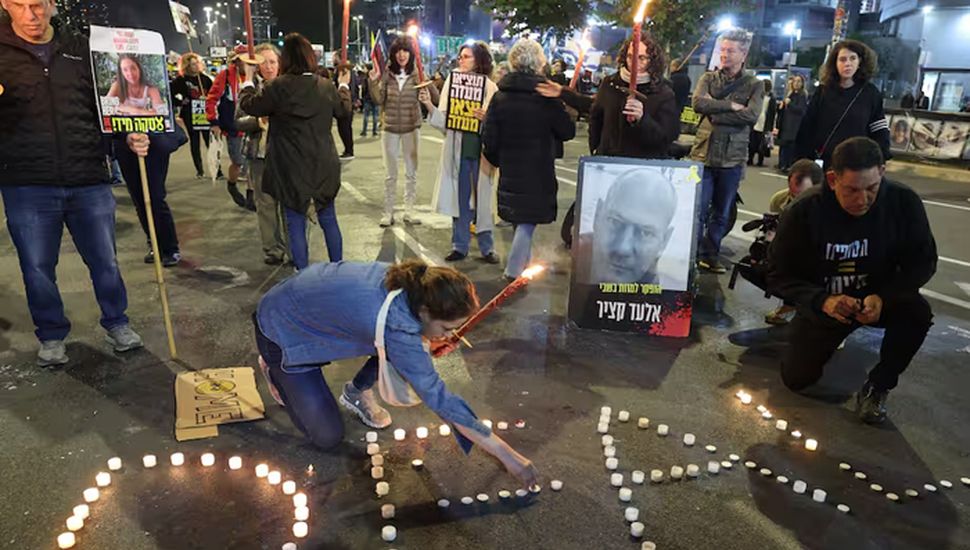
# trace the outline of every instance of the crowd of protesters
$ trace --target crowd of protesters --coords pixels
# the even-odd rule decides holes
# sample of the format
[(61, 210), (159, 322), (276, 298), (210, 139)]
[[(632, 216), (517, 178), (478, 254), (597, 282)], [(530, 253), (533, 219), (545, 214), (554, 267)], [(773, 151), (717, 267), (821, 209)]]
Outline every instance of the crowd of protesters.
[[(589, 119), (589, 153), (646, 159), (669, 159), (680, 132), (680, 111), (687, 101), (702, 118), (689, 157), (703, 166), (699, 220), (698, 269), (716, 274), (726, 272), (720, 248), (747, 164), (760, 164), (777, 136), (781, 167), (798, 166), (797, 176), (780, 202), (786, 212), (769, 255), (768, 287), (794, 309), (798, 334), (782, 367), (784, 383), (799, 391), (815, 381), (838, 343), (859, 325), (887, 327), (883, 358), (858, 395), (864, 421), (884, 420), (886, 396), (921, 345), (933, 314), (917, 291), (935, 271), (935, 245), (920, 201), (910, 189), (883, 178), (890, 142), (881, 93), (871, 82), (877, 64), (873, 51), (857, 40), (835, 43), (821, 71), (821, 84), (809, 98), (802, 77), (794, 76), (777, 104), (768, 85), (745, 71), (751, 36), (735, 29), (719, 35), (719, 69), (704, 73), (690, 95), (683, 60), (669, 67), (662, 47), (647, 33), (621, 45), (615, 74), (602, 80), (594, 96), (568, 87), (561, 61), (549, 64), (541, 44), (527, 38), (515, 42), (505, 63), (496, 64), (486, 43), (470, 42), (459, 48), (456, 71), (487, 75), (484, 103), (473, 115), (481, 122), (481, 131), (450, 131), (445, 124), (450, 76), (436, 72), (430, 85), (420, 82), (411, 40), (403, 36), (391, 42), (387, 64), (360, 72), (344, 62), (322, 76), (309, 41), (299, 34), (286, 35), (281, 52), (271, 44), (258, 46), (260, 65), (245, 63), (242, 46), (233, 51), (227, 67), (210, 80), (198, 55), (186, 53), (170, 86), (180, 125), (172, 135), (114, 135), (113, 150), (147, 237), (149, 215), (155, 221), (162, 266), (177, 267), (182, 256), (165, 184), (171, 154), (187, 141), (198, 177), (207, 172), (200, 143), (228, 151), (227, 190), (235, 205), (256, 212), (264, 262), (274, 266), (290, 261), (300, 274), (280, 294), (314, 296), (312, 287), (342, 277), (419, 290), (428, 269), (415, 266), (391, 272), (310, 266), (307, 241), (307, 217), (316, 219), (323, 231), (331, 265), (343, 261), (343, 240), (336, 213), (342, 163), (354, 159), (353, 111), (363, 111), (361, 136), (380, 135), (385, 173), (385, 198), (379, 226), (395, 225), (399, 162), (405, 170), (403, 224), (420, 224), (416, 209), (418, 153), (423, 123), (442, 133), (444, 139), (433, 201), (433, 210), (452, 218), (451, 263), (469, 256), (473, 230), (482, 259), (491, 265), (503, 263), (494, 248), (494, 214), (515, 227), (503, 275), (515, 280), (529, 263), (536, 226), (556, 222), (558, 189), (555, 162), (576, 134), (576, 122), (566, 107)], [(40, 346), (37, 363), (47, 366), (68, 363), (64, 342), (70, 330), (55, 278), (62, 228), (66, 225), (90, 273), (109, 343), (120, 353), (143, 345), (128, 321), (126, 292), (115, 252), (115, 208), (93, 96), (87, 39), (52, 24), (53, 1), (3, 2), (9, 13), (0, 23), (0, 63), (9, 93), (0, 98), (0, 187)], [(481, 426), (454, 402), (440, 414), (456, 418), (463, 436), (487, 446), (523, 470), (528, 463), (482, 432)], [(456, 270), (435, 273), (436, 279), (462, 290), (462, 315), (407, 317), (417, 330), (466, 316), (478, 303)], [(381, 410), (368, 400), (371, 378), (341, 395), (366, 423), (383, 424)], [(268, 356), (286, 347), (288, 336), (271, 332), (268, 318), (257, 338)], [(152, 211), (145, 211), (137, 158), (145, 158)], [(210, 131), (195, 128), (192, 101), (204, 99)], [(298, 383), (275, 373), (287, 395), (300, 391)], [(802, 159), (816, 160), (827, 170), (825, 183)], [(411, 297), (421, 313), (437, 305)], [(49, 74), (63, 86), (56, 90), (42, 84)], [(339, 155), (331, 131), (336, 128), (344, 149)], [(335, 429), (315, 436), (330, 441), (341, 433)], [(16, 96), (27, 88), (35, 94), (29, 102)], [(376, 362), (360, 372), (374, 377)], [(852, 257), (851, 275), (840, 261)]]

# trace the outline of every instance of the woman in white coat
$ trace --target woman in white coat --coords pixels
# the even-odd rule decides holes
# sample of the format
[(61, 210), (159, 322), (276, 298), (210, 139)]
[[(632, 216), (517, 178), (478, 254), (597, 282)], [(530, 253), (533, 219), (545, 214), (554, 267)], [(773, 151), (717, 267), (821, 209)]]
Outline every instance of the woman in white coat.
[[(493, 168), (482, 157), (481, 127), (475, 132), (446, 129), (447, 114), (449, 101), (448, 92), (452, 78), (450, 74), (445, 83), (438, 107), (434, 105), (426, 89), (421, 92), (419, 99), (429, 111), (429, 124), (445, 133), (445, 138), (437, 181), (432, 202), (437, 212), (453, 218), (453, 250), (444, 259), (448, 261), (463, 260), (469, 253), (471, 235), (470, 224), (475, 223), (478, 246), (484, 260), (494, 265), (501, 261), (494, 251), (492, 201), (493, 187), (492, 174)], [(484, 123), (485, 114), (492, 97), (497, 91), (497, 85), (488, 77), (492, 71), (492, 57), (485, 42), (466, 43), (458, 52), (459, 66), (457, 72), (482, 74), (486, 76), (483, 107), (475, 110), (474, 117)]]

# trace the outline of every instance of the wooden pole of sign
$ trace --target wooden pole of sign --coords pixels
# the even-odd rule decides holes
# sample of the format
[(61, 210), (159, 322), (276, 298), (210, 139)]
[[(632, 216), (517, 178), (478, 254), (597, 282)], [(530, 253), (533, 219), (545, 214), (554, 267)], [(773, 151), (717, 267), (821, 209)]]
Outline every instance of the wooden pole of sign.
[(167, 293), (167, 289), (162, 270), (161, 257), (158, 245), (148, 181), (145, 158), (141, 156), (138, 157), (142, 191), (154, 261), (157, 282), (159, 289), (165, 328), (167, 335), (170, 354), (173, 360), (178, 359)]
[(244, 14), (244, 20), (246, 28), (247, 51), (247, 55), (240, 56), (242, 60), (249, 65), (260, 65), (263, 61), (262, 56), (257, 56), (255, 52), (254, 33), (251, 10), (251, 0), (243, 0)]

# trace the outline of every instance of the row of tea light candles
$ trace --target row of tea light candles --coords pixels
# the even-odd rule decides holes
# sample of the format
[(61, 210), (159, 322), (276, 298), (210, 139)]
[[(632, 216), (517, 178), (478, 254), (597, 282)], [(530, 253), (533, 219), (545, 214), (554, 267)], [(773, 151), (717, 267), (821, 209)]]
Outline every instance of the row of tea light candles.
[[(749, 405), (752, 401), (752, 395), (740, 389), (735, 395), (740, 400), (743, 405)], [(804, 442), (805, 449), (809, 451), (816, 451), (818, 448), (818, 441), (812, 438), (806, 438)], [(771, 420), (773, 417), (772, 413), (763, 405), (758, 405), (757, 409), (764, 420)], [(783, 419), (777, 419), (775, 423), (776, 430), (788, 432), (788, 422)], [(802, 439), (802, 433), (798, 430), (793, 430), (789, 433), (794, 439)]]
[[(57, 536), (58, 549), (65, 549), (74, 547), (77, 541), (75, 532), (83, 528), (84, 522), (90, 515), (90, 505), (100, 499), (100, 489), (111, 485), (111, 474), (107, 472), (98, 472), (95, 477), (96, 487), (87, 488), (81, 494), (86, 503), (74, 507), (72, 516), (67, 519), (66, 524), (68, 531)], [(269, 465), (260, 463), (254, 469), (257, 478), (266, 478), (270, 485), (281, 485), (282, 491), (285, 495), (292, 496), (295, 509), (294, 514), (296, 521), (293, 526), (293, 534), (298, 538), (305, 538), (309, 532), (306, 521), (309, 517), (309, 509), (307, 505), (307, 496), (303, 493), (296, 493), (296, 482), (291, 480), (282, 481), (282, 474), (278, 471), (270, 471)], [(179, 451), (170, 455), (171, 466), (181, 466), (185, 464), (185, 455)], [(215, 463), (215, 454), (205, 452), (200, 458), (200, 463), (205, 467), (212, 467)], [(154, 468), (158, 464), (156, 455), (149, 454), (142, 457), (142, 463), (145, 468)], [(106, 462), (110, 471), (120, 471), (123, 465), (121, 458), (113, 457)], [(242, 468), (242, 457), (233, 456), (228, 459), (229, 470), (238, 470)]]
[[(505, 421), (499, 421), (495, 423), (488, 419), (483, 419), (481, 422), (490, 429), (494, 426), (504, 431), (509, 429), (510, 424)], [(424, 426), (420, 426), (415, 429), (415, 436), (419, 439), (425, 439), (429, 437), (429, 428)], [(393, 431), (393, 437), (395, 441), (404, 441), (407, 435), (406, 430), (398, 428)], [(452, 435), (450, 426), (446, 424), (442, 424), (438, 429), (439, 435), (444, 436)], [(369, 443), (377, 443), (377, 432), (368, 432), (366, 441)], [(526, 424), (524, 420), (517, 420), (512, 424), (518, 429), (524, 428)]]

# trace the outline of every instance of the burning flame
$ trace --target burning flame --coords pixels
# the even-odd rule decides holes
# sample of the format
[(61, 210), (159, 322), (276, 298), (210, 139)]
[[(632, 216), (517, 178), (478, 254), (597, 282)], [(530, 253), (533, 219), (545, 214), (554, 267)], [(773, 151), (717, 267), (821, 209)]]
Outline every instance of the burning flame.
[(591, 43), (588, 37), (589, 31), (588, 27), (583, 30), (582, 36), (579, 43), (583, 53), (591, 48)]
[(407, 31), (407, 35), (412, 37), (416, 37), (418, 35), (419, 29), (417, 25), (413, 24), (408, 27)]
[(529, 267), (523, 271), (520, 277), (525, 279), (532, 280), (536, 276), (544, 271), (545, 267), (541, 265), (534, 265)]
[(649, 0), (642, 0), (634, 18), (634, 23), (638, 24), (642, 23), (645, 17), (645, 13)]

